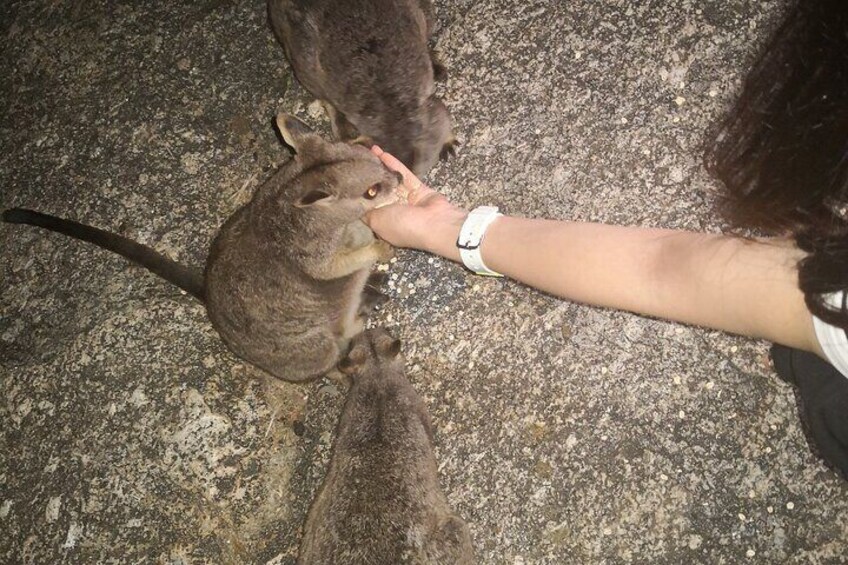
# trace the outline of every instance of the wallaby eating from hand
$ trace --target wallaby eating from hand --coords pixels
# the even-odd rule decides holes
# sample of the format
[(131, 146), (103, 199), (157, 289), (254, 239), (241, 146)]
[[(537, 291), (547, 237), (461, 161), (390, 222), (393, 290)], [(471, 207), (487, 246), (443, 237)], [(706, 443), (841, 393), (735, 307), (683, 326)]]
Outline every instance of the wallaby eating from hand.
[(450, 116), (444, 104), (434, 93), (434, 80), (445, 75), (444, 69), (434, 58), (428, 46), (435, 19), (432, 3), (427, 0), (267, 0), (271, 25), (298, 79), (307, 90), (324, 102), (330, 114), (334, 132), (342, 140), (352, 140), (359, 137), (368, 144), (375, 143), (398, 158), (418, 176), (423, 176), (438, 160), (452, 154), (457, 143), (452, 132)]
[(407, 379), (399, 342), (382, 329), (366, 331), (352, 339), (350, 353), (339, 362), (339, 370), (348, 375), (352, 382), (338, 427), (328, 472), (309, 511), (299, 554), (299, 565), (392, 565), (400, 563), (423, 565), (465, 565), (475, 562), (469, 528), (451, 509), (439, 485), (429, 415), (423, 402)]
[(285, 141), (297, 152), (293, 158), (256, 190), (252, 200), (227, 219), (213, 241), (204, 272), (180, 265), (150, 248), (115, 234), (71, 221), (23, 209), (9, 209), (2, 214), (5, 222), (35, 225), (81, 239), (117, 253), (149, 269), (204, 302), (210, 319), (228, 347), (241, 358), (283, 380), (301, 381), (322, 375), (334, 367), (351, 338), (364, 328), (360, 312), (363, 290), (373, 263), (390, 258), (393, 250), (385, 241), (377, 240), (360, 218), (369, 210), (395, 201), (400, 175), (386, 168), (376, 156), (362, 146), (326, 142), (295, 117), (280, 114), (276, 121)]

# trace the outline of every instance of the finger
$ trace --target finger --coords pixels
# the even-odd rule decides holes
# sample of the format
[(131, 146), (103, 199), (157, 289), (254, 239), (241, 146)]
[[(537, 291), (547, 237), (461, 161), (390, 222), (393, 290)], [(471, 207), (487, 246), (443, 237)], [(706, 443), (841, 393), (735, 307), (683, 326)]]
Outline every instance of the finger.
[(362, 221), (370, 228), (374, 230), (387, 221), (391, 222), (391, 220), (386, 220), (386, 218), (390, 218), (395, 214), (395, 210), (402, 204), (395, 203), (378, 209), (371, 210), (362, 217)]
[(373, 145), (370, 149), (371, 152), (378, 157), (380, 156), (385, 152), (379, 146), (375, 145)]
[(435, 191), (424, 183), (399, 160), (389, 153), (381, 150), (383, 152), (378, 155), (381, 160), (388, 168), (401, 173), (404, 179), (403, 185), (398, 188), (398, 194), (410, 204), (415, 205), (432, 195)]
[(380, 157), (388, 167), (400, 172), (404, 179), (401, 193), (410, 204), (415, 204), (425, 195), (433, 191), (425, 184), (401, 162), (388, 153), (384, 152)]
[(411, 205), (416, 206), (421, 204), (426, 200), (437, 192), (425, 184), (418, 181), (418, 185), (409, 189), (406, 196), (407, 202)]
[(400, 161), (396, 157), (385, 151), (378, 155), (382, 162), (389, 168), (402, 174), (404, 178), (405, 183), (412, 187), (416, 186), (422, 182)]

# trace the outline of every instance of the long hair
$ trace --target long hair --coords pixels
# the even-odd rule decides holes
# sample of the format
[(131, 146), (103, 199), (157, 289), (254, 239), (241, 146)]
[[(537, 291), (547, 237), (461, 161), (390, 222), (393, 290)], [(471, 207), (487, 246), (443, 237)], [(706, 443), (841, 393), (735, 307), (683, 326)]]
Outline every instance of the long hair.
[(825, 294), (848, 290), (848, 0), (797, 0), (795, 5), (754, 64), (746, 79), (743, 90), (734, 107), (715, 135), (705, 157), (706, 168), (726, 186), (722, 207), (727, 218), (736, 226), (762, 230), (772, 234), (791, 235), (807, 256), (798, 263), (799, 284), (810, 312), (824, 321), (848, 331), (848, 309), (829, 306), (825, 301)]

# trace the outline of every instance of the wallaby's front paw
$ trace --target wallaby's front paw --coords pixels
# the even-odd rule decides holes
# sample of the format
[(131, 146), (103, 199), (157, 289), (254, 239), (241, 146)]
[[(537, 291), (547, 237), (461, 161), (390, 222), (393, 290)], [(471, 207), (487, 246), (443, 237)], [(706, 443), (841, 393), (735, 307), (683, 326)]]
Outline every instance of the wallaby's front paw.
[(373, 271), (367, 276), (366, 286), (374, 289), (379, 291), (380, 287), (384, 286), (387, 282), (389, 278), (388, 272), (383, 271)]
[(352, 378), (340, 371), (337, 367), (334, 367), (324, 375), (338, 390), (338, 392), (343, 392), (349, 390), (353, 383)]
[(389, 300), (387, 295), (371, 286), (366, 286), (363, 291), (358, 311), (358, 315), (364, 318), (368, 318), (376, 308)]
[(377, 240), (371, 245), (373, 245), (377, 255), (377, 260), (380, 262), (388, 262), (395, 256), (395, 252), (393, 247), (387, 242), (383, 240)]

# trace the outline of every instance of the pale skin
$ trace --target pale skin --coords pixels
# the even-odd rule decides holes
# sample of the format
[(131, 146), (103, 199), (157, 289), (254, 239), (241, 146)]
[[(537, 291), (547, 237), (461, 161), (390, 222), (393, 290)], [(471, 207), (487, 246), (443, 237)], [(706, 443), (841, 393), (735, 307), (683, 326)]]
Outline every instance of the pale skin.
[[(514, 217), (504, 215), (489, 226), (481, 246), (482, 258), (488, 267), (518, 281), (567, 300), (611, 308), (767, 340), (824, 356), (814, 333), (812, 318), (799, 291), (796, 264), (804, 255), (791, 240), (771, 238), (752, 240), (732, 236), (684, 231)], [(364, 219), (377, 235), (395, 246), (423, 250), (457, 262), (461, 261), (456, 243), (461, 225), (468, 213), (422, 182), (394, 157), (375, 146), (372, 151), (390, 168), (403, 174), (404, 184), (398, 189), (407, 200), (371, 211)]]

